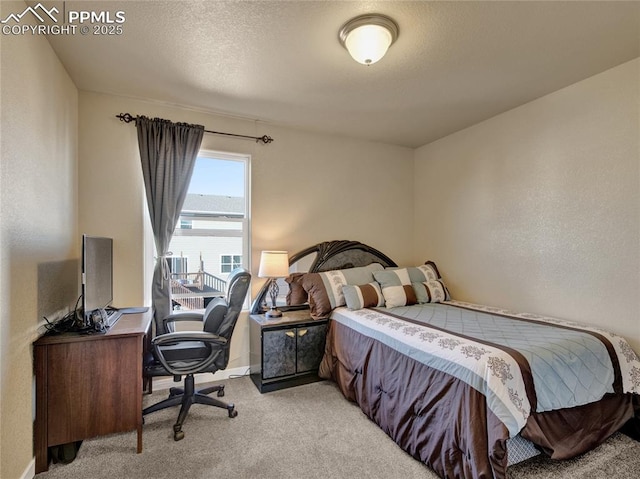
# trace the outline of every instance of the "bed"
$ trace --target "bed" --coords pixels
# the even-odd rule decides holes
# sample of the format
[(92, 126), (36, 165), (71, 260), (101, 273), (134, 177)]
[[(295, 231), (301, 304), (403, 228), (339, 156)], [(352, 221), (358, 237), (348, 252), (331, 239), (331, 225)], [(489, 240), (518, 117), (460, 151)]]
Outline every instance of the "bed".
[[(320, 376), (334, 381), (347, 399), (351, 400), (404, 450), (445, 478), (505, 478), (508, 466), (542, 452), (557, 460), (572, 457), (594, 448), (630, 422), (637, 422), (640, 387), (640, 361), (625, 339), (603, 330), (561, 320), (453, 300), (434, 262), (401, 269), (382, 252), (361, 243), (350, 241), (333, 241), (318, 244), (291, 257), (292, 272), (284, 285), (284, 308), (309, 308), (313, 317), (330, 317), (324, 356), (320, 365)], [(253, 308), (254, 313), (264, 306), (264, 293), (259, 294)]]

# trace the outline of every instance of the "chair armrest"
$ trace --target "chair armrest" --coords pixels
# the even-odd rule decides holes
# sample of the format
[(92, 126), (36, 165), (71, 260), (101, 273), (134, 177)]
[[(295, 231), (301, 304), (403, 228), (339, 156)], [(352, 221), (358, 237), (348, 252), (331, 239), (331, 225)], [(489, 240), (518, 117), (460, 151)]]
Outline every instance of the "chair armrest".
[(152, 343), (154, 345), (162, 346), (174, 344), (187, 341), (193, 341), (209, 343), (213, 345), (222, 346), (227, 343), (227, 339), (218, 335), (202, 331), (184, 331), (182, 332), (173, 332), (160, 335), (153, 338)]
[[(158, 360), (167, 371), (174, 375), (178, 375), (202, 372), (212, 365), (221, 349), (227, 346), (227, 340), (223, 337), (210, 333), (202, 331), (189, 331), (185, 332), (176, 332), (164, 334), (156, 337), (151, 341)], [(175, 344), (189, 341), (196, 342), (203, 342), (209, 345), (211, 350), (208, 356), (204, 357), (200, 360), (193, 360), (185, 362), (177, 362), (171, 363), (167, 361), (162, 351), (162, 346), (169, 346)]]
[(163, 325), (166, 331), (173, 331), (173, 328), (169, 325), (175, 322), (184, 321), (196, 321), (203, 322), (203, 313), (187, 312), (177, 312), (163, 318)]

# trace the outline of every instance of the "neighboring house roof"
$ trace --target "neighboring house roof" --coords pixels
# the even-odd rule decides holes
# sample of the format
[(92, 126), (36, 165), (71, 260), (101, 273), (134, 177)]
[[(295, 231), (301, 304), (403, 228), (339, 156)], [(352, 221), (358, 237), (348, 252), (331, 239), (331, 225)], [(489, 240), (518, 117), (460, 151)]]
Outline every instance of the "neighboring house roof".
[(182, 210), (187, 213), (211, 215), (243, 215), (245, 212), (245, 199), (242, 197), (236, 197), (216, 195), (192, 194), (187, 194)]

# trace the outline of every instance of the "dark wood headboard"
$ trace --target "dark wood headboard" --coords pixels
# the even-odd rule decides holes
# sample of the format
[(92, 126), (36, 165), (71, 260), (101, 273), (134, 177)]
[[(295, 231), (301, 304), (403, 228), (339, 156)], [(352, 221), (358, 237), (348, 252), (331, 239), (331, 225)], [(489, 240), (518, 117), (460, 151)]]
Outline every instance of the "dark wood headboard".
[[(313, 257), (307, 272), (318, 272), (364, 266), (374, 263), (381, 263), (384, 267), (397, 266), (395, 262), (378, 250), (360, 242), (345, 240), (334, 240), (320, 243), (305, 249), (289, 257), (289, 266)], [(264, 305), (267, 292), (267, 284), (265, 284), (258, 293), (251, 307), (251, 314), (259, 314), (265, 311)], [(302, 306), (288, 307), (284, 306), (279, 309), (302, 309), (309, 306)]]

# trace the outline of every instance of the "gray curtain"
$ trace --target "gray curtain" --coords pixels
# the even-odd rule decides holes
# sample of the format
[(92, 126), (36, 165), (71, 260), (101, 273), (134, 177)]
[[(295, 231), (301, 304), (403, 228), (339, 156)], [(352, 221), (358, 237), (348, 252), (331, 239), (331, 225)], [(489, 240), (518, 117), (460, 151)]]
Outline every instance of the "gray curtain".
[(162, 320), (172, 312), (169, 275), (169, 267), (166, 259), (169, 245), (186, 196), (193, 170), (204, 132), (204, 126), (170, 122), (169, 120), (155, 119), (139, 116), (136, 120), (139, 147), (147, 200), (155, 242), (157, 254), (152, 286), (152, 299), (155, 312), (156, 334), (162, 334), (166, 332)]

